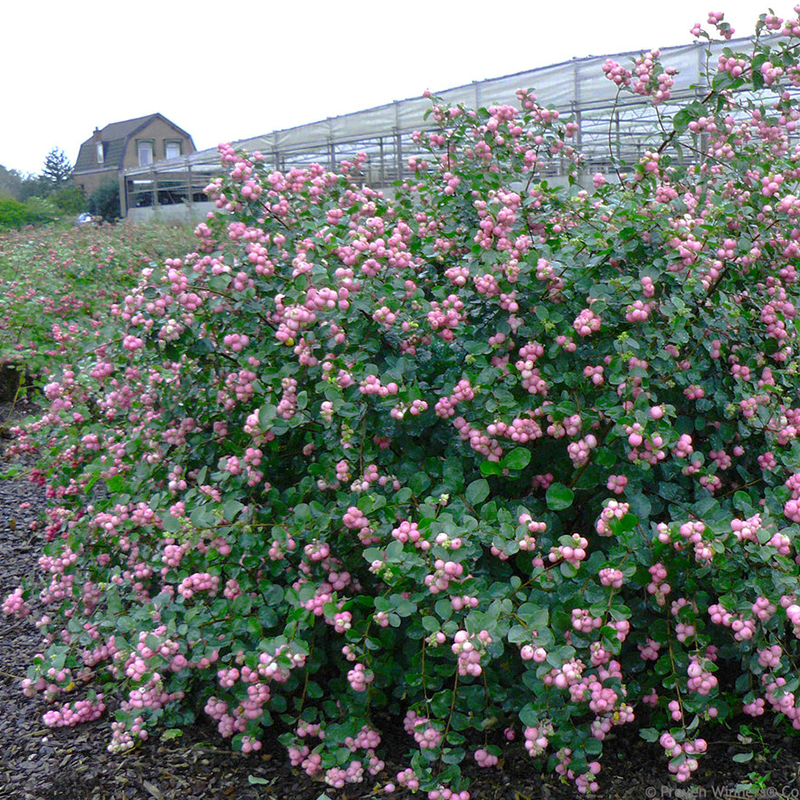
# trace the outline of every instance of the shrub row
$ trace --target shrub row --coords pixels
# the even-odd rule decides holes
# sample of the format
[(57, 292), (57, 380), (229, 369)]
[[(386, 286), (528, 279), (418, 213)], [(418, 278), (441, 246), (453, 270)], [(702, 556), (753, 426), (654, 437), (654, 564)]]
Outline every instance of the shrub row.
[[(432, 102), (431, 129), (416, 136), (430, 156), (411, 162), (416, 175), (387, 196), (359, 185), (360, 158), (333, 174), (319, 167), (268, 173), (260, 155), (219, 148), (227, 173), (208, 188), (220, 211), (199, 227), (197, 251), (143, 271), (138, 287), (114, 306), (115, 327), (45, 387), (49, 411), (23, 430), (17, 450), (39, 447), (48, 463), (48, 549), (42, 557), (45, 645), (24, 686), (60, 703), (45, 722), (67, 726), (102, 714), (110, 696), (120, 699), (110, 750), (125, 751), (159, 725), (183, 725), (205, 713), (239, 749), (256, 752), (264, 725), (281, 724), (292, 763), (336, 787), (384, 772), (377, 719), (402, 717), (409, 744), (409, 768), (383, 784), (426, 790), (431, 800), (469, 797), (459, 766), (468, 756), (487, 768), (515, 747), (543, 760), (583, 792), (595, 792), (605, 740), (619, 725), (638, 725), (645, 739), (659, 742), (678, 781), (689, 779), (706, 747), (700, 728), (769, 710), (798, 729), (798, 531), (800, 520), (800, 409), (795, 354), (800, 240), (796, 130), (799, 21), (764, 15), (748, 49), (724, 52), (700, 99), (670, 113), (671, 76), (653, 50), (630, 66), (607, 62), (607, 77), (657, 108), (659, 124), (641, 161), (583, 189), (575, 123), (539, 105), (529, 89), (518, 92), (519, 103), (474, 110)], [(553, 157), (572, 163), (572, 180), (564, 190), (540, 178)], [(25, 614), (25, 589), (6, 600), (5, 611)], [(719, 15), (711, 15), (720, 36), (732, 33)]]

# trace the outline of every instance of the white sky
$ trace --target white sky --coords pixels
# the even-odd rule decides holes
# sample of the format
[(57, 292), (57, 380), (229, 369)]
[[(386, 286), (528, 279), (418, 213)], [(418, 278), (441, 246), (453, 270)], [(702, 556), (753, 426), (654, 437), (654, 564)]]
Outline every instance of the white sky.
[[(750, 35), (759, 14), (768, 11), (769, 0), (710, 0), (713, 5), (697, 0), (399, 0), (231, 0), (213, 3), (199, 0), (104, 0), (37, 0), (6, 0), (0, 13), (0, 98), (4, 112), (0, 132), (0, 165), (38, 174), (49, 149), (59, 147), (74, 164), (81, 143), (108, 123), (159, 112), (191, 134), (198, 149), (419, 95), (426, 89), (437, 90), (581, 57), (691, 43), (690, 28), (711, 10), (725, 11), (738, 36)], [(792, 15), (793, 0), (772, 0), (773, 11), (784, 17)]]

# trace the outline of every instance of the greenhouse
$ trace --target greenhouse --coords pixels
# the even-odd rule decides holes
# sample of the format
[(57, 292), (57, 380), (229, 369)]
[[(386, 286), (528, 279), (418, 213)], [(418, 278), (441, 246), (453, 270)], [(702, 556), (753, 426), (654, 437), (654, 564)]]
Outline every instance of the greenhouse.
[[(497, 103), (516, 104), (517, 89), (532, 89), (541, 105), (556, 109), (563, 120), (577, 123), (576, 148), (585, 155), (585, 175), (612, 172), (612, 163), (635, 163), (653, 143), (653, 131), (659, 129), (658, 117), (705, 94), (707, 66), (715, 70), (718, 57), (727, 47), (734, 52), (749, 39), (736, 39), (726, 43), (696, 43), (661, 49), (660, 61), (666, 70), (675, 70), (669, 101), (654, 107), (651, 98), (618, 92), (616, 84), (605, 76), (602, 67), (609, 58), (629, 68), (635, 58), (648, 51), (632, 51), (616, 55), (592, 56), (447, 89), (436, 93), (444, 102), (477, 108)], [(366, 152), (365, 183), (376, 188), (385, 188), (410, 174), (408, 160), (422, 152), (412, 139), (413, 132), (434, 127), (424, 116), (432, 102), (420, 96), (234, 142), (235, 146), (251, 153), (259, 151), (270, 166), (282, 170), (319, 163), (332, 170), (344, 160), (352, 160), (357, 152)], [(216, 147), (184, 157), (126, 170), (121, 179), (122, 215), (146, 219), (160, 206), (167, 216), (202, 215), (213, 206), (205, 201), (204, 188), (221, 171)], [(556, 181), (565, 176), (567, 164), (553, 160), (540, 176)]]

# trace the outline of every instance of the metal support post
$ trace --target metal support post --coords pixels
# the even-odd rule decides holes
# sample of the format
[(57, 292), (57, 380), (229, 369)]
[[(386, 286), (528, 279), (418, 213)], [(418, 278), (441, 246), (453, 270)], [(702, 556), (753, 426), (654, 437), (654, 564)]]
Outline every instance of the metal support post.
[(120, 212), (122, 218), (126, 218), (128, 209), (127, 196), (127, 181), (123, 173), (119, 172), (119, 190)]
[(187, 158), (186, 163), (186, 171), (187, 193), (187, 203), (190, 210), (193, 206), (193, 178), (191, 165)]

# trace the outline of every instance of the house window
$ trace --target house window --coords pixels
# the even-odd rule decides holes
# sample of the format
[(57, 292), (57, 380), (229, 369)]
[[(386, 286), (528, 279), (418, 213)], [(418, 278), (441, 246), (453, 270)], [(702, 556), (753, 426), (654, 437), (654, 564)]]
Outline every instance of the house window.
[(96, 145), (96, 152), (97, 164), (104, 164), (104, 159), (103, 144), (99, 142)]
[(164, 145), (165, 147), (165, 159), (171, 159), (181, 157), (181, 141), (165, 141)]
[(154, 159), (153, 146), (153, 141), (140, 141), (137, 145), (139, 164), (141, 166), (146, 166), (152, 164)]

